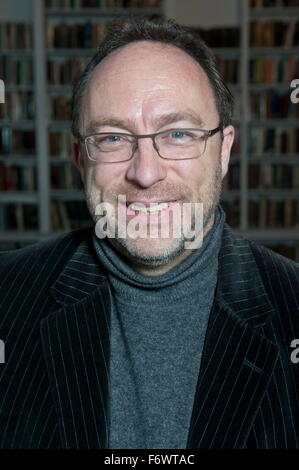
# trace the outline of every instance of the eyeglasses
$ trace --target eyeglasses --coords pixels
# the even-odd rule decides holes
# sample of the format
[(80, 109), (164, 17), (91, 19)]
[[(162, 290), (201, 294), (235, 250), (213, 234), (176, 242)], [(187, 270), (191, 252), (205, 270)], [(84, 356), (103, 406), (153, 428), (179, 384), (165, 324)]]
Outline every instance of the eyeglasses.
[(155, 149), (160, 157), (164, 159), (176, 160), (180, 160), (198, 158), (205, 153), (208, 138), (222, 130), (222, 126), (211, 130), (207, 130), (190, 128), (175, 128), (152, 134), (136, 135), (124, 133), (107, 132), (105, 133), (97, 133), (85, 136), (80, 136), (79, 140), (85, 144), (87, 155), (91, 161), (105, 163), (114, 163), (127, 161), (131, 159), (138, 147), (138, 139), (147, 138), (151, 138)]

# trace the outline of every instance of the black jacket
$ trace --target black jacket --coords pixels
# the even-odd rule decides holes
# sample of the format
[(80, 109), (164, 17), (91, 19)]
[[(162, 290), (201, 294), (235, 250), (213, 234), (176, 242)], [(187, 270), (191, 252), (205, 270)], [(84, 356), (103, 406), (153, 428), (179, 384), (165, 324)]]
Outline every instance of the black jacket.
[[(105, 272), (93, 250), (91, 228), (69, 233), (5, 255), (0, 257), (0, 337), (5, 343), (5, 363), (0, 365), (0, 448), (107, 448), (109, 436), (109, 332), (111, 294)], [(209, 321), (190, 426), (187, 448), (299, 448), (299, 365), (291, 362), (291, 341), (299, 336), (299, 265), (237, 235), (225, 224), (219, 259), (218, 279), (215, 298)]]

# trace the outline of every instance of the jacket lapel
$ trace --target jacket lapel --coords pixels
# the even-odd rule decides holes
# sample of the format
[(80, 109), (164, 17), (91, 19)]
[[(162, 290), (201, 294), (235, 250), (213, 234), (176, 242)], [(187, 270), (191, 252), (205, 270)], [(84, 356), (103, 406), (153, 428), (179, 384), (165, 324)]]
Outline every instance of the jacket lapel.
[[(237, 236), (225, 225), (220, 255), (217, 289), (207, 331), (188, 438), (187, 448), (238, 448), (243, 447), (273, 371), (278, 355), (277, 348), (267, 333), (267, 326), (274, 311), (266, 293), (248, 242)], [(63, 448), (107, 448), (109, 440), (109, 368), (111, 295), (106, 276), (98, 261), (90, 238), (80, 244), (51, 288), (51, 293), (60, 306), (41, 322), (42, 342), (51, 389), (55, 404)]]
[(261, 280), (249, 243), (244, 239), (235, 236), (228, 226), (224, 227), (223, 240), (219, 258), (219, 269), (215, 300), (209, 321), (189, 433), (188, 448), (239, 448), (243, 447), (273, 371), (278, 355), (277, 347), (271, 342), (270, 332), (268, 338), (264, 333), (274, 311)]
[(40, 326), (43, 348), (51, 390), (55, 404), (60, 434), (63, 448), (107, 448), (109, 436), (109, 408), (108, 404), (109, 386), (109, 363), (110, 317), (111, 299), (107, 281), (95, 257), (90, 236), (88, 242), (82, 242), (75, 251), (58, 278), (50, 289), (52, 295), (60, 305), (59, 309), (54, 311), (46, 318), (42, 320)]

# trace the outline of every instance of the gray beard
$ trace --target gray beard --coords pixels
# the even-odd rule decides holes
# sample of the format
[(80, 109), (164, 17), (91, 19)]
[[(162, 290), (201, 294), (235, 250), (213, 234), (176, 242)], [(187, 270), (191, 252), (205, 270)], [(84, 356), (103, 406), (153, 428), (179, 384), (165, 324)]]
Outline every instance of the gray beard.
[(149, 268), (155, 268), (167, 265), (183, 252), (185, 249), (185, 237), (182, 235), (180, 239), (178, 239), (177, 245), (173, 248), (166, 251), (161, 255), (147, 255), (142, 253), (137, 247), (130, 243), (127, 239), (121, 238), (108, 239), (115, 249), (121, 253), (128, 259), (137, 265)]
[[(113, 247), (126, 258), (136, 265), (150, 269), (154, 269), (158, 267), (162, 267), (167, 265), (185, 251), (185, 243), (191, 241), (182, 233), (175, 246), (170, 248), (160, 255), (148, 255), (141, 252), (131, 240), (124, 238), (117, 237), (113, 238), (107, 238)], [(214, 215), (220, 199), (222, 183), (221, 172), (221, 168), (219, 165), (216, 170), (215, 178), (211, 186), (211, 194), (209, 199), (209, 203), (206, 208), (204, 206), (203, 223), (203, 232), (211, 221)], [(94, 219), (96, 221), (94, 213), (92, 200), (85, 190), (88, 208)], [(195, 224), (195, 219), (193, 216), (192, 225), (192, 230), (194, 230)]]
[[(187, 237), (182, 233), (180, 238), (178, 239), (175, 247), (170, 248), (160, 255), (149, 255), (142, 253), (129, 239), (114, 237), (116, 238), (107, 238), (113, 247), (122, 254), (129, 260), (136, 265), (150, 269), (153, 269), (165, 266), (169, 264), (185, 251), (186, 242), (193, 241), (197, 234), (194, 235), (191, 239)], [(217, 204), (213, 205), (208, 212), (204, 215), (203, 226), (203, 230), (204, 232), (214, 215), (217, 206), (219, 202), (219, 197), (217, 200)], [(195, 227), (195, 219), (193, 218), (191, 230), (194, 231)]]

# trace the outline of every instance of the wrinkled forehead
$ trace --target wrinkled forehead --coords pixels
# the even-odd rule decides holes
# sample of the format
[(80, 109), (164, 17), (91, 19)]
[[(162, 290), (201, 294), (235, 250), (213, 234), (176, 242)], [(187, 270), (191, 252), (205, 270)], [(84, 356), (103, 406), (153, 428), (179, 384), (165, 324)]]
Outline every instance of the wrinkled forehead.
[(170, 44), (165, 44), (155, 41), (143, 41), (133, 42), (114, 51), (102, 60), (96, 67), (92, 75), (90, 82), (91, 87), (100, 80), (118, 75), (126, 76), (137, 71), (140, 77), (151, 79), (160, 78), (162, 74), (168, 75), (169, 79), (179, 78), (183, 81), (187, 77), (199, 82), (200, 85), (205, 85), (211, 89), (211, 85), (205, 72), (198, 62), (187, 53), (178, 47)]
[(137, 41), (116, 50), (108, 56), (95, 68), (87, 88), (84, 101), (85, 111), (94, 116), (99, 109), (107, 113), (109, 107), (113, 113), (128, 111), (132, 108), (143, 107), (145, 112), (147, 103), (149, 105), (147, 109), (164, 105), (168, 101), (180, 107), (185, 103), (189, 108), (193, 105), (195, 107), (199, 106), (207, 112), (217, 113), (213, 91), (209, 80), (205, 72), (198, 62), (185, 52), (176, 46), (150, 41)]

